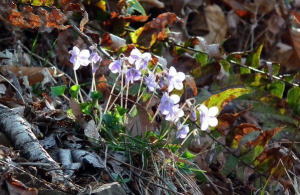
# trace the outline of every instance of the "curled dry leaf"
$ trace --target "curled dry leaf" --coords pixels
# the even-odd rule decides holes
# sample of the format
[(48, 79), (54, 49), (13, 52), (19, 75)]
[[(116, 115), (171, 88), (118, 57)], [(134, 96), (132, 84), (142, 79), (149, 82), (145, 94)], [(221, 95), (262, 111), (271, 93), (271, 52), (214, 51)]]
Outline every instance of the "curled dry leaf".
[(225, 38), (227, 31), (227, 23), (225, 15), (222, 10), (218, 5), (213, 5), (205, 7), (205, 11), (206, 19), (208, 26), (209, 30), (209, 34), (205, 36), (206, 41), (209, 43), (220, 43), (225, 40)]
[(143, 133), (150, 131), (154, 131), (156, 126), (154, 121), (151, 123), (148, 113), (143, 107), (139, 106), (137, 106), (138, 114), (134, 117), (129, 119), (127, 126), (127, 129), (132, 136), (141, 136), (145, 134)]
[(101, 40), (101, 45), (109, 48), (110, 49), (115, 51), (122, 47), (126, 45), (126, 40), (118, 36), (108, 33), (104, 33)]
[(94, 120), (90, 120), (87, 124), (84, 130), (85, 137), (86, 135), (89, 139), (90, 138), (98, 140), (100, 137), (100, 135), (98, 131), (97, 132), (97, 127), (95, 122)]
[(12, 176), (7, 176), (6, 179), (6, 185), (8, 189), (9, 193), (10, 194), (14, 194), (31, 195), (36, 195), (38, 194), (38, 190), (35, 188), (31, 188), (26, 186), (25, 184), (18, 180), (11, 177)]
[(158, 0), (141, 0), (139, 1), (150, 5), (154, 7), (160, 8), (164, 8), (165, 6), (166, 5), (162, 2)]
[(33, 7), (29, 6), (25, 6), (22, 10), (12, 9), (5, 10), (4, 14), (5, 13), (7, 21), (11, 24), (18, 27), (23, 28), (31, 28), (31, 29), (43, 27), (50, 28), (56, 28), (62, 30), (69, 28), (69, 26), (63, 24), (65, 23), (67, 19), (65, 15), (58, 9), (56, 8), (52, 8), (49, 10), (44, 9), (40, 7), (38, 8)]
[(5, 66), (0, 66), (0, 71), (3, 75), (4, 74), (8, 72), (11, 72), (18, 77), (27, 77), (29, 82), (30, 87), (31, 86), (37, 83), (41, 83), (44, 85), (54, 80), (52, 76), (56, 76), (57, 72), (53, 69), (52, 68), (36, 67), (15, 66), (7, 65), (3, 65)]
[(131, 38), (133, 43), (137, 44), (141, 47), (146, 48), (150, 48), (156, 41), (160, 41), (163, 40), (168, 37), (167, 30), (166, 28), (171, 25), (172, 25), (176, 22), (180, 21), (180, 19), (173, 13), (167, 12), (159, 15), (151, 21), (147, 23), (142, 27), (141, 27), (131, 34)]
[(88, 13), (85, 11), (84, 11), (82, 20), (80, 22), (80, 31), (83, 32), (84, 28), (84, 27), (89, 21)]

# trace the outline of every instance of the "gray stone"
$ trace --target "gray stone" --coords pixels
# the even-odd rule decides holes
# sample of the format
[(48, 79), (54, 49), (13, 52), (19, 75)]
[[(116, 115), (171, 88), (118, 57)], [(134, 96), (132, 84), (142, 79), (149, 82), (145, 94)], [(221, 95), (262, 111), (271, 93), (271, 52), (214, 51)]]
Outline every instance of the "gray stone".
[(105, 184), (101, 186), (100, 186), (92, 191), (92, 194), (95, 195), (126, 195), (126, 192), (124, 190), (118, 182), (112, 182), (114, 183)]

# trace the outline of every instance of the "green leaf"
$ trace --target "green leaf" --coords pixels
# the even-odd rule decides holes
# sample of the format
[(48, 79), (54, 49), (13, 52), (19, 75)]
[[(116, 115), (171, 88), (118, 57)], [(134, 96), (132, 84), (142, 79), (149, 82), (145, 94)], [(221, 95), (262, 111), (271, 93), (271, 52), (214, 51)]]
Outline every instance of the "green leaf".
[(288, 92), (287, 97), (287, 101), (288, 103), (295, 112), (297, 114), (299, 114), (300, 112), (300, 87), (295, 87), (291, 88)]
[(227, 158), (225, 159), (227, 159), (223, 169), (222, 172), (225, 175), (227, 175), (233, 172), (238, 164), (238, 160), (235, 156), (231, 155)]
[(130, 15), (134, 13), (134, 11), (136, 11), (145, 16), (146, 14), (146, 13), (142, 5), (136, 0), (127, 0), (128, 7), (127, 9), (127, 13)]
[(71, 86), (71, 87), (69, 91), (71, 95), (72, 98), (77, 98), (78, 96), (79, 91), (80, 89), (80, 85), (75, 85)]
[(59, 96), (64, 94), (66, 87), (65, 85), (63, 85), (59, 86), (51, 87), (51, 94), (54, 96)]
[(190, 160), (191, 160), (193, 159), (197, 156), (188, 151), (187, 151), (183, 153), (182, 156), (184, 158)]
[(91, 93), (91, 97), (94, 101), (99, 100), (103, 98), (103, 93), (100, 91), (94, 91)]
[(80, 106), (82, 113), (89, 115), (92, 114), (92, 109), (94, 105), (92, 104), (94, 103), (88, 102), (83, 102), (85, 103), (81, 103)]
[[(256, 68), (260, 66), (260, 60), (261, 54), (263, 47), (263, 45), (260, 45), (256, 51), (247, 56), (246, 63), (246, 65), (251, 67)], [(251, 70), (247, 68), (242, 68), (244, 67), (240, 68), (241, 75), (242, 74), (247, 74), (251, 73)]]
[(275, 81), (277, 82), (272, 82), (274, 83), (270, 84), (268, 88), (269, 88), (271, 94), (280, 98), (282, 98), (284, 91), (285, 87), (285, 83), (281, 81)]
[(198, 52), (198, 53), (195, 54), (195, 58), (197, 62), (202, 66), (200, 67), (205, 67), (203, 66), (207, 65), (209, 59), (207, 54)]
[(240, 158), (245, 162), (245, 163), (250, 164), (264, 151), (264, 146), (258, 145), (256, 146), (249, 152)]
[(221, 60), (220, 63), (223, 68), (225, 72), (229, 72), (231, 67), (231, 64), (226, 60)]
[(250, 89), (242, 88), (231, 88), (233, 89), (229, 89), (217, 94), (211, 96), (205, 101), (202, 103), (204, 104), (208, 107), (218, 106), (219, 110), (223, 110), (222, 109), (226, 104), (234, 99), (239, 97), (245, 94), (251, 93), (249, 92), (251, 91)]

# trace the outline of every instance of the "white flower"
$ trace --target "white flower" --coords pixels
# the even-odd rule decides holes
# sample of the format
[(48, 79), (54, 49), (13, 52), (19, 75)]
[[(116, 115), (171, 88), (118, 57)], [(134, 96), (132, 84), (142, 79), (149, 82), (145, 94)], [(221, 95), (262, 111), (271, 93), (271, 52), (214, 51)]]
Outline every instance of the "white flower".
[(180, 97), (178, 95), (174, 94), (170, 96), (169, 95), (168, 93), (164, 93), (161, 99), (161, 100), (158, 110), (159, 108), (160, 112), (164, 115), (168, 115), (167, 114), (172, 111), (173, 106), (179, 102), (180, 101)]
[(81, 50), (77, 47), (75, 45), (72, 50), (68, 52), (71, 54), (70, 62), (74, 65), (73, 69), (76, 70), (80, 68), (80, 66), (87, 66), (90, 62), (90, 51), (86, 49), (79, 51)]
[(149, 73), (149, 76), (144, 79), (145, 83), (147, 86), (148, 87), (149, 91), (153, 92), (154, 91), (158, 88), (159, 88), (159, 86), (157, 82), (156, 81), (156, 77), (153, 73)]
[(180, 106), (177, 104), (173, 106), (169, 111), (165, 118), (165, 120), (175, 122), (177, 122), (179, 119), (180, 118), (184, 116), (184, 113), (182, 109), (178, 107)]
[(169, 69), (169, 72), (167, 76), (168, 84), (168, 92), (171, 92), (174, 88), (178, 90), (184, 89), (183, 88), (183, 83), (182, 83), (185, 79), (186, 76), (185, 75), (183, 72), (177, 72), (176, 70), (172, 65)]
[(186, 138), (189, 132), (189, 126), (187, 125), (183, 125), (176, 134), (176, 137), (182, 139)]
[(120, 60), (116, 60), (112, 62), (109, 64), (109, 69), (110, 69), (112, 73), (120, 73), (122, 68), (122, 61)]
[(198, 109), (200, 116), (201, 130), (205, 131), (206, 130), (210, 127), (208, 126), (215, 127), (218, 125), (218, 121), (216, 117), (218, 113), (219, 112), (217, 107), (212, 107), (208, 109), (203, 103)]
[(151, 59), (151, 54), (147, 52), (146, 52), (142, 54), (138, 49), (134, 48), (131, 52), (129, 57), (128, 58), (128, 62), (131, 64), (135, 64), (136, 69), (141, 70), (145, 69), (146, 68), (148, 64)]

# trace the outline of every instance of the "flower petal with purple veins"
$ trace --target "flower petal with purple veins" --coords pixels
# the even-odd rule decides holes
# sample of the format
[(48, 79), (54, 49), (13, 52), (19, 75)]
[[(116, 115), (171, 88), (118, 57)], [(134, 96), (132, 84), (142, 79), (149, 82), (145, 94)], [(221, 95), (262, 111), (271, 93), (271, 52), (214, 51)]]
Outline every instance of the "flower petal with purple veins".
[(122, 61), (120, 60), (117, 60), (113, 61), (113, 62), (109, 64), (109, 69), (110, 69), (112, 73), (120, 73), (122, 68)]
[(141, 79), (141, 72), (138, 70), (134, 68), (130, 68), (126, 73), (126, 82), (129, 83), (133, 83), (133, 82)]
[(183, 83), (182, 83), (185, 79), (185, 74), (181, 72), (177, 72), (175, 68), (172, 65), (169, 69), (168, 76), (167, 74), (168, 88), (168, 92), (170, 92), (174, 90), (175, 89), (179, 90), (183, 89)]
[(187, 125), (183, 125), (180, 129), (176, 134), (176, 137), (180, 139), (182, 139), (186, 138), (189, 132), (189, 126)]
[(73, 65), (74, 66), (73, 69), (76, 70), (80, 68), (80, 66), (87, 66), (90, 62), (89, 57), (90, 59), (90, 51), (85, 49), (81, 51), (80, 50), (78, 47), (74, 46), (71, 51), (68, 52), (71, 54), (70, 61)]
[(173, 106), (170, 110), (168, 114), (166, 115), (165, 120), (169, 121), (176, 122), (182, 117), (184, 116), (184, 113), (182, 109), (178, 107), (180, 106), (177, 104)]
[(147, 78), (146, 76), (144, 80), (147, 87), (148, 87), (149, 91), (153, 92), (154, 91), (158, 88), (159, 88), (159, 86), (157, 82), (156, 83), (156, 78), (154, 74), (152, 73), (151, 72)]
[(92, 63), (97, 63), (97, 62), (102, 60), (102, 59), (98, 54), (97, 52), (92, 52), (89, 59)]

